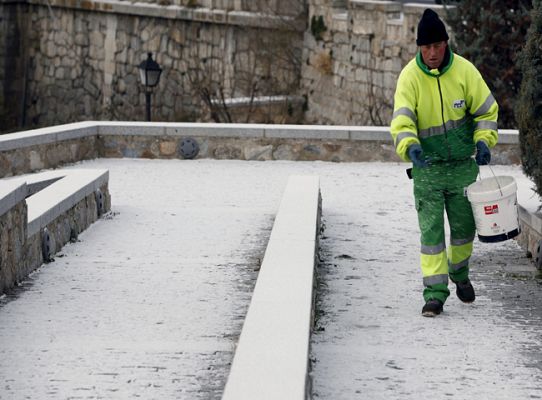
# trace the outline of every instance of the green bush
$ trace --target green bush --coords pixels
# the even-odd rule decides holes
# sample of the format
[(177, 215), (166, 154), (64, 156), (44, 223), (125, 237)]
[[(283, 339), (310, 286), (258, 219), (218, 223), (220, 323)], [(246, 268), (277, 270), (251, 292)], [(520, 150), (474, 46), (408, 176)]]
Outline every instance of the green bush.
[(534, 0), (531, 15), (532, 22), (528, 32), (526, 44), (520, 55), (518, 65), (523, 76), (520, 92), (518, 97), (516, 117), (520, 133), (521, 158), (524, 172), (535, 182), (537, 193), (542, 197), (542, 75), (542, 1)]
[[(517, 96), (521, 83), (521, 75), (516, 64), (517, 56), (524, 44), (530, 21), (529, 13), (532, 8), (531, 0), (480, 0), (478, 1), (468, 1), (452, 2), (455, 7), (446, 7), (446, 21), (451, 28), (452, 36), (451, 46), (454, 51), (470, 60), (479, 70), (491, 89), (499, 105), (499, 128), (516, 128), (515, 111)], [(445, 4), (450, 4), (450, 0), (443, 0)]]
[(313, 15), (311, 19), (311, 24), (310, 26), (311, 32), (315, 39), (318, 41), (323, 39), (321, 35), (326, 31), (327, 31), (327, 28), (324, 21), (323, 16), (319, 16), (317, 17)]

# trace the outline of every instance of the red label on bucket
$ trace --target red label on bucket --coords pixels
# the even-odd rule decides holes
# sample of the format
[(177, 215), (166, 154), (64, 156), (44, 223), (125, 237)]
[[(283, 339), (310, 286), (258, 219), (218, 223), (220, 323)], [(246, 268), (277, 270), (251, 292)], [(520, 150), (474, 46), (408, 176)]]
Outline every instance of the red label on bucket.
[(484, 206), (485, 215), (497, 214), (499, 212), (497, 203), (496, 205)]

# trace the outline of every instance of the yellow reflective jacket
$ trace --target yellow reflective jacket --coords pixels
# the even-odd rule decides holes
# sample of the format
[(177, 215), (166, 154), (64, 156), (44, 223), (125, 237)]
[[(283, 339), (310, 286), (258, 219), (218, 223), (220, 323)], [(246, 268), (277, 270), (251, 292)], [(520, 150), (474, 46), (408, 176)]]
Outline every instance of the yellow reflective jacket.
[(454, 53), (448, 48), (450, 54), (448, 65), (440, 71), (436, 69), (431, 70), (424, 64), (420, 53), (404, 67), (398, 79), (394, 100), (394, 111), (391, 124), (391, 133), (397, 153), (403, 160), (408, 161), (408, 147), (414, 143), (421, 144), (425, 155), (435, 162), (461, 160), (469, 158), (474, 154), (476, 141), (484, 140), (491, 149), (497, 142), (497, 127), (498, 105), (478, 70), (466, 59)]

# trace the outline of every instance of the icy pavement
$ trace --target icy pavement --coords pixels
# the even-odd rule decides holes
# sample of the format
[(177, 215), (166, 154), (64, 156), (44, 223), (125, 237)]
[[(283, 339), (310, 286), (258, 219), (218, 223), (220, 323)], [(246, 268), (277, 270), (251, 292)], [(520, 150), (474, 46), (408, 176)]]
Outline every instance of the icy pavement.
[[(321, 242), (322, 263), (319, 268), (318, 319), (311, 346), (313, 397), (324, 399), (517, 399), (542, 398), (541, 345), (542, 292), (533, 267), (513, 241), (491, 245), (475, 244), (472, 278), (479, 297), (472, 306), (461, 304), (453, 294), (445, 306), (445, 313), (436, 319), (421, 318), (421, 276), (418, 265), (418, 231), (410, 183), (405, 174), (406, 164), (382, 163), (260, 162), (196, 160), (117, 160), (103, 159), (77, 164), (75, 168), (109, 168), (113, 215), (94, 224), (79, 237), (80, 241), (66, 246), (56, 261), (41, 268), (18, 290), (0, 300), (0, 399), (66, 399), (71, 398), (220, 399), (265, 245), (289, 174), (311, 174), (320, 175), (325, 229)], [(524, 179), (518, 167), (494, 167), (495, 172)]]

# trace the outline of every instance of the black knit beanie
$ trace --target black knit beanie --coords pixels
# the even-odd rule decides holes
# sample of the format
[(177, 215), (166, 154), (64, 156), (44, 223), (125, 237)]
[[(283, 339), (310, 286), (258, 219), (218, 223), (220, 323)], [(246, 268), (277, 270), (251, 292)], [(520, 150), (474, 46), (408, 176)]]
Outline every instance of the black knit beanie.
[(447, 41), (449, 38), (444, 24), (436, 12), (430, 9), (426, 9), (423, 14), (419, 22), (418, 27), (416, 44), (419, 46), (426, 45), (442, 41)]

